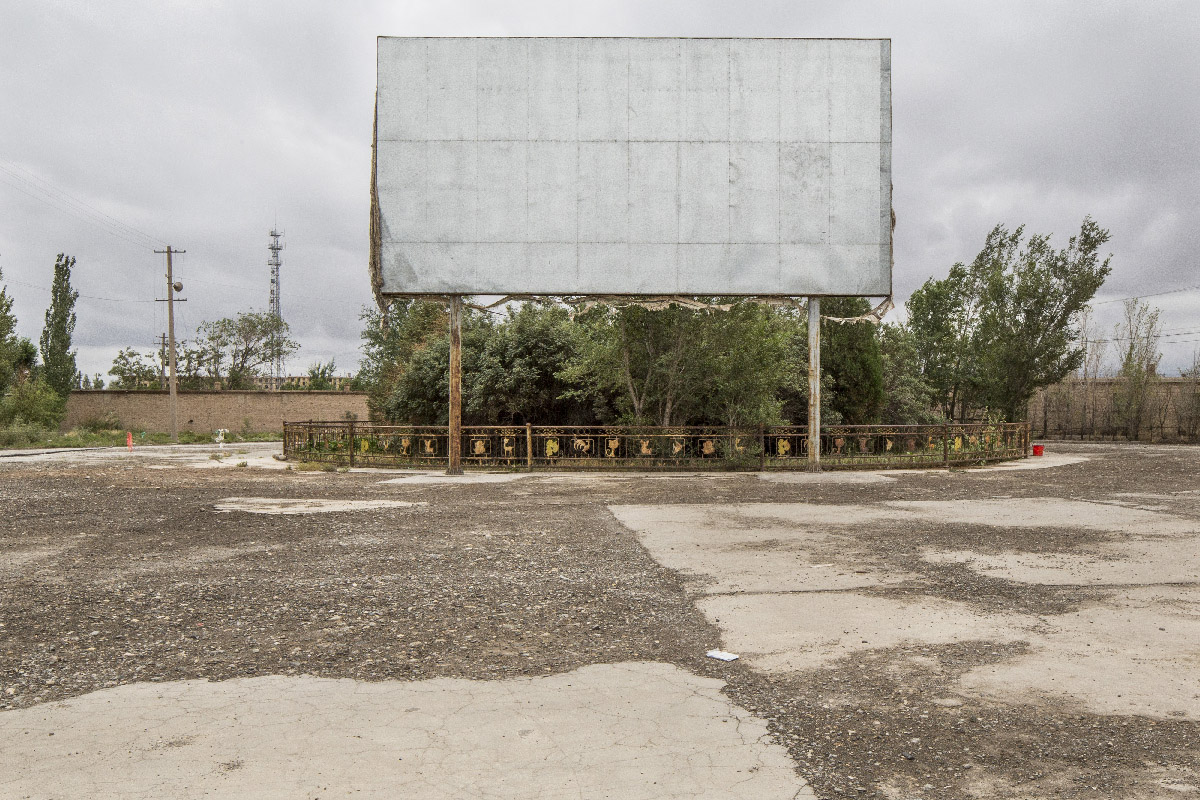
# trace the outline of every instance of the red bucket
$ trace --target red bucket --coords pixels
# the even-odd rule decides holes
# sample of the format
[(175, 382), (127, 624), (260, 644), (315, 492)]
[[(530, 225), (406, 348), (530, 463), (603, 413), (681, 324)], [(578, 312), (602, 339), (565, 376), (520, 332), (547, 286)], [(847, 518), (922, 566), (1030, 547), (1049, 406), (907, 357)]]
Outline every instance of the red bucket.
[(1044, 456), (1044, 446), (1036, 444), (1032, 446), (1032, 452), (1033, 456)]

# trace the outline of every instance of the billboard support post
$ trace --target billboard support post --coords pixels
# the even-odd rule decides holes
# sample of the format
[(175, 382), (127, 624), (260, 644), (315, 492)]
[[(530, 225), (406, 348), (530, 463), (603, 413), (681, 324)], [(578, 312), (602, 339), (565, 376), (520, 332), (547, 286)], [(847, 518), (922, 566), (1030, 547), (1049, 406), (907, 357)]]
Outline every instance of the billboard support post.
[(448, 453), (448, 464), (447, 475), (462, 475), (461, 454), (462, 423), (461, 418), (462, 399), (461, 394), (461, 331), (462, 295), (455, 294), (450, 297), (450, 313), (449, 398)]
[(820, 388), (821, 378), (820, 355), (820, 299), (816, 297), (809, 297), (807, 302), (809, 355), (808, 374), (809, 397), (808, 402), (808, 419), (807, 442), (808, 472), (820, 472)]

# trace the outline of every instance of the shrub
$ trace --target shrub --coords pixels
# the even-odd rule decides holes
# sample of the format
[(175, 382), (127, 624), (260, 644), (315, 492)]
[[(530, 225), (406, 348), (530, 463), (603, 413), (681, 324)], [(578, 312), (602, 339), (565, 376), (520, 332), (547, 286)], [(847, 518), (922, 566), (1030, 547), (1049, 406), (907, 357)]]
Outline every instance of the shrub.
[(83, 430), (92, 433), (97, 433), (103, 431), (121, 430), (122, 426), (121, 422), (114, 413), (110, 411), (101, 417), (93, 418), (83, 421), (79, 427)]
[(44, 441), (47, 437), (51, 436), (52, 432), (38, 425), (21, 421), (17, 421), (9, 426), (0, 428), (0, 447), (7, 448), (16, 448), (32, 446)]
[(65, 412), (65, 402), (41, 377), (14, 383), (0, 400), (0, 425), (11, 426), (26, 423), (35, 425), (41, 428), (56, 430)]

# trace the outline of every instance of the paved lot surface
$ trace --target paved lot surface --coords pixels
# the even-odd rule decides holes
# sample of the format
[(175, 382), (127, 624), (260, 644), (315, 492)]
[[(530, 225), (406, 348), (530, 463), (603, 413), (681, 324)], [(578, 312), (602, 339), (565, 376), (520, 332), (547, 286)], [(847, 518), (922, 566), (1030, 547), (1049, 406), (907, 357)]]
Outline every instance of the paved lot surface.
[[(878, 474), (445, 476), (358, 471), (342, 474), (285, 472), (266, 445), (228, 447), (226, 460), (209, 459), (214, 448), (151, 448), (0, 458), (0, 797), (238, 797), (259, 786), (280, 797), (395, 796), (568, 797), (1188, 798), (1200, 789), (1200, 448), (1053, 444), (1046, 459), (1001, 468)], [(729, 664), (703, 657), (717, 646), (743, 655)]]

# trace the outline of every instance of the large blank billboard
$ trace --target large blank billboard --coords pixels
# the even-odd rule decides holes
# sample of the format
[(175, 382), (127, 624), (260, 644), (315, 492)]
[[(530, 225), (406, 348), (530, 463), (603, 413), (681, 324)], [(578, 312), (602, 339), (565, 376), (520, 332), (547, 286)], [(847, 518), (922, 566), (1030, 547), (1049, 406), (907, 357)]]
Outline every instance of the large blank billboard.
[(626, 295), (889, 295), (891, 291), (891, 177), (890, 40), (818, 39), (528, 38), (384, 38), (379, 38), (372, 255), (377, 286), (383, 295), (459, 294)]

